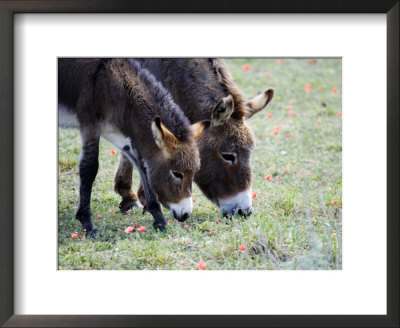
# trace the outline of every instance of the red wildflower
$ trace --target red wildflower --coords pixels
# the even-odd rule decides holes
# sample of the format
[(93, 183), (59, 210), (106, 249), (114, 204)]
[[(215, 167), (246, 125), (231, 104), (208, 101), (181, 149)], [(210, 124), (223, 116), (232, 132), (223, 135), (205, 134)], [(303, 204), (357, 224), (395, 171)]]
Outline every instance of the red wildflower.
[(323, 123), (321, 121), (317, 121), (317, 124), (320, 125)]
[(142, 226), (138, 228), (138, 231), (143, 232), (144, 232), (148, 229), (144, 226)]
[(241, 251), (244, 251), (246, 248), (247, 247), (243, 244), (242, 243), (239, 247), (240, 252)]
[(257, 192), (255, 191), (253, 192), (252, 193), (252, 197), (253, 199), (257, 198)]
[(134, 228), (131, 226), (127, 226), (129, 227), (125, 228), (125, 232), (128, 233), (129, 233), (133, 232)]
[(272, 112), (271, 114), (270, 112), (267, 116), (269, 117), (267, 118), (272, 118), (273, 116)]
[(293, 105), (289, 105), (285, 108), (288, 110), (292, 110), (293, 109)]
[(78, 235), (77, 233), (72, 233), (71, 236), (72, 239), (76, 239)]
[(293, 112), (289, 112), (289, 117), (293, 118), (295, 115)]
[(332, 233), (331, 235), (331, 239), (332, 238), (336, 237), (336, 233)]
[(305, 91), (306, 93), (310, 93), (312, 90), (311, 84), (310, 83), (306, 83), (304, 86)]
[(82, 236), (80, 235), (77, 237), (80, 239), (82, 239)]
[(114, 155), (118, 152), (114, 149), (112, 149), (111, 151), (110, 149), (110, 154), (113, 155)]
[(270, 215), (274, 217), (277, 215), (273, 213)]
[(210, 231), (211, 236), (212, 235), (215, 235), (215, 231)]
[(168, 222), (170, 225), (173, 221), (172, 220), (168, 220)]
[(138, 228), (138, 224), (136, 223), (133, 224), (133, 225), (136, 230)]
[(339, 202), (337, 200), (333, 200), (332, 202), (333, 204), (337, 204)]
[(284, 173), (289, 173), (289, 170), (288, 169), (284, 169)]
[(332, 91), (332, 92), (336, 94), (338, 91), (338, 89), (337, 88), (333, 88)]
[(271, 176), (269, 175), (267, 175), (263, 178), (269, 181), (270, 179), (271, 181)]
[(196, 201), (196, 199), (191, 200), (193, 201), (194, 204)]
[(307, 171), (306, 176), (311, 176), (311, 174), (312, 173), (308, 172)]
[(245, 64), (242, 66), (242, 70), (244, 71), (248, 71), (250, 69), (250, 65), (249, 64)]
[(309, 64), (312, 65), (316, 63), (316, 60), (312, 59), (310, 61), (309, 59)]
[(216, 223), (217, 224), (219, 224), (219, 220), (217, 218)]
[(278, 65), (282, 64), (282, 60), (280, 59), (278, 59), (275, 61), (277, 65)]
[(183, 265), (186, 265), (187, 264), (186, 260), (184, 260), (180, 263)]
[(280, 127), (281, 126), (276, 126), (273, 132), (271, 132), (275, 135), (277, 135), (279, 133)]
[(196, 269), (199, 270), (205, 270), (207, 266), (205, 262), (201, 261), (200, 260), (197, 264)]
[(263, 74), (267, 77), (270, 77), (271, 75), (271, 73), (267, 72), (266, 72)]
[(341, 118), (342, 117), (342, 113), (339, 113), (338, 112), (337, 117)]
[(184, 228), (187, 228), (185, 229), (189, 228), (189, 224), (185, 224)]
[(291, 135), (292, 134), (288, 133), (284, 135), (288, 138), (292, 137), (291, 136)]
[(99, 215), (98, 214), (97, 219), (101, 219), (102, 217), (102, 215)]

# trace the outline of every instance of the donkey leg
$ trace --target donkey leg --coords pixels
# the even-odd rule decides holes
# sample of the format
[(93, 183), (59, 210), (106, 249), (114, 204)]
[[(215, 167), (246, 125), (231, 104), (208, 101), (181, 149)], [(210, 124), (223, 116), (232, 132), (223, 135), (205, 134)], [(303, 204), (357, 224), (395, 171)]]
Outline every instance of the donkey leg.
[(132, 189), (132, 180), (133, 166), (131, 162), (121, 153), (118, 169), (115, 176), (114, 183), (114, 190), (123, 198), (119, 205), (120, 210), (123, 214), (134, 206), (143, 207), (138, 200), (138, 198)]
[(146, 209), (146, 201), (143, 185), (140, 181), (140, 184), (138, 188), (137, 195), (139, 200), (142, 205), (143, 205), (144, 209)]
[(165, 230), (166, 225), (166, 221), (164, 216), (161, 210), (161, 207), (159, 202), (157, 196), (151, 188), (149, 182), (148, 183), (147, 169), (143, 159), (139, 153), (136, 149), (133, 148), (129, 150), (125, 150), (127, 155), (132, 162), (137, 168), (139, 172), (141, 181), (140, 181), (143, 188), (144, 197), (146, 201), (146, 210), (153, 216), (154, 220), (153, 225), (156, 229)]
[(145, 209), (152, 215), (154, 220), (153, 225), (155, 229), (165, 230), (166, 226), (166, 220), (161, 210), (161, 207), (159, 202), (158, 201), (157, 197), (151, 189), (146, 188), (146, 183), (144, 183), (144, 187), (143, 188), (145, 196), (146, 201), (146, 205)]
[(97, 174), (99, 164), (98, 161), (99, 148), (100, 130), (96, 127), (80, 127), (82, 148), (79, 167), (80, 183), (80, 196), (78, 208), (75, 218), (80, 221), (83, 227), (90, 236), (95, 236), (99, 233), (94, 226), (91, 217), (91, 211), (90, 206), (92, 186)]
[(145, 209), (153, 216), (154, 220), (153, 225), (155, 229), (165, 230), (166, 226), (166, 220), (161, 210), (161, 207), (156, 194), (154, 192), (150, 187), (147, 177), (146, 168), (144, 164), (142, 159), (139, 159), (138, 167), (141, 179), (141, 188), (142, 186), (145, 202)]

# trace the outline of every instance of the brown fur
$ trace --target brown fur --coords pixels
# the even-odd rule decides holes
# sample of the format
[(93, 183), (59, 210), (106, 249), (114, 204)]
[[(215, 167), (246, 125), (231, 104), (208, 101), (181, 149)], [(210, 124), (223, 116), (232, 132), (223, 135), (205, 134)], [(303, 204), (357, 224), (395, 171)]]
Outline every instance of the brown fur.
[[(170, 203), (179, 203), (182, 199), (191, 197), (191, 186), (194, 174), (200, 167), (199, 153), (195, 141), (199, 136), (199, 128), (196, 124), (194, 136), (189, 122), (168, 92), (149, 72), (141, 67), (138, 62), (128, 59), (59, 59), (59, 104), (67, 107), (69, 111), (77, 115), (81, 131), (83, 152), (80, 165), (81, 187), (81, 198), (77, 217), (89, 231), (93, 229), (90, 219), (90, 197), (91, 187), (97, 172), (98, 142), (101, 134), (112, 139), (117, 134), (130, 139), (130, 143), (119, 137), (126, 144), (121, 146), (122, 159), (115, 181), (115, 188), (123, 197), (125, 204), (137, 200), (136, 195), (131, 191), (132, 177), (132, 162), (138, 167), (146, 196), (149, 211), (153, 214), (157, 227), (163, 228), (165, 224), (158, 202), (168, 208)], [(173, 170), (183, 174), (183, 179), (179, 182), (172, 174)], [(206, 121), (199, 125), (208, 126)]]
[[(193, 173), (199, 169), (200, 165), (198, 153), (191, 130), (184, 118), (178, 120), (176, 116), (180, 113), (179, 108), (172, 101), (168, 93), (159, 97), (155, 96), (157, 90), (151, 89), (141, 76), (132, 70), (124, 59), (116, 59), (110, 63), (109, 70), (113, 73), (112, 80), (108, 85), (108, 93), (112, 93), (111, 85), (116, 85), (119, 92), (122, 86), (129, 97), (127, 100), (128, 104), (133, 110), (126, 110), (113, 113), (110, 119), (116, 121), (124, 135), (130, 136), (132, 140), (138, 140), (138, 150), (148, 163), (153, 163), (148, 169), (149, 181), (152, 188), (156, 193), (161, 204), (168, 208), (168, 202), (177, 203), (182, 199), (191, 196), (190, 192)], [(159, 119), (159, 126), (162, 132), (163, 147), (162, 152), (153, 140), (151, 129), (142, 127), (150, 126), (156, 115), (160, 116), (165, 125)], [(185, 174), (182, 185), (177, 185), (169, 174), (170, 170), (181, 171)], [(170, 106), (175, 108), (170, 114), (166, 110)], [(117, 108), (118, 104), (109, 104), (111, 108)], [(169, 154), (167, 158), (164, 153)]]
[(120, 193), (123, 200), (120, 205), (120, 208), (124, 208), (125, 211), (134, 205), (137, 204), (138, 198), (131, 188), (132, 184), (133, 165), (127, 160), (125, 156), (121, 156), (118, 169), (114, 181), (114, 191)]
[(233, 78), (225, 65), (224, 61), (221, 59), (212, 59), (211, 61), (217, 77), (218, 81), (223, 89), (224, 89), (227, 95), (231, 95), (234, 101), (235, 107), (231, 117), (234, 119), (241, 120), (245, 117), (247, 112), (246, 103), (243, 93), (241, 91), (234, 82)]
[[(164, 59), (140, 59), (141, 64), (150, 70), (156, 76), (171, 93), (175, 101), (192, 123), (207, 119), (212, 119), (213, 123), (198, 142), (201, 161), (201, 167), (195, 176), (195, 181), (207, 197), (218, 205), (220, 200), (233, 196), (251, 187), (251, 171), (250, 156), (255, 147), (255, 140), (252, 132), (245, 121), (266, 106), (271, 100), (273, 96), (273, 90), (269, 89), (254, 99), (247, 101), (243, 94), (237, 86), (222, 59), (182, 58), (168, 58)], [(222, 153), (235, 153), (236, 159), (233, 165), (223, 159)], [(230, 106), (231, 102), (230, 97), (232, 98), (233, 110)]]

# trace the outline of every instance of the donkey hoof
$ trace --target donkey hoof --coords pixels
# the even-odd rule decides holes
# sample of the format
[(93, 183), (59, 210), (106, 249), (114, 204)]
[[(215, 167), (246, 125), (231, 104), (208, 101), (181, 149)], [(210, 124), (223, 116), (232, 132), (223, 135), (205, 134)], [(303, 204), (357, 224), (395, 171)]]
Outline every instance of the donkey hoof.
[(99, 236), (99, 232), (98, 232), (97, 228), (94, 228), (90, 233), (90, 237), (94, 239), (98, 237)]
[(153, 225), (153, 226), (156, 230), (165, 231), (166, 229), (166, 224), (164, 223), (158, 223), (154, 222)]
[(119, 205), (120, 211), (121, 213), (125, 213), (129, 210), (136, 206), (136, 207), (141, 208), (143, 208), (143, 206), (140, 202), (139, 200), (134, 200), (128, 199), (130, 200), (123, 200)]

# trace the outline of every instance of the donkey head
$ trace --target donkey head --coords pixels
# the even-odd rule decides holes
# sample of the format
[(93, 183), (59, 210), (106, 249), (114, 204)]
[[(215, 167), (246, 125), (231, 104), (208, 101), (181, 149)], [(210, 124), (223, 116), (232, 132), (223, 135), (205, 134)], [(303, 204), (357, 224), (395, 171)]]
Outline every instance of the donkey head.
[(252, 173), (250, 161), (250, 157), (255, 145), (255, 138), (245, 120), (249, 118), (265, 107), (272, 100), (274, 91), (269, 89), (256, 97), (240, 106), (243, 108), (237, 108), (231, 95), (221, 99), (213, 109), (212, 118), (212, 127), (206, 131), (198, 143), (201, 161), (201, 169), (195, 174), (195, 180), (205, 195), (219, 207), (224, 215), (232, 215), (236, 214), (247, 216), (252, 213), (251, 181)]
[(210, 125), (210, 121), (204, 121), (196, 123), (191, 126), (192, 135), (184, 141), (180, 140), (162, 124), (160, 118), (156, 117), (152, 122), (151, 129), (154, 141), (158, 148), (158, 151), (152, 157), (146, 165), (150, 186), (157, 195), (160, 203), (165, 207), (171, 210), (174, 217), (179, 221), (184, 221), (190, 216), (192, 209), (192, 183), (195, 172), (197, 172), (200, 166), (199, 152), (197, 147), (196, 142), (203, 134), (206, 128)]

